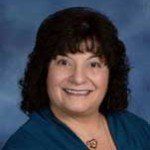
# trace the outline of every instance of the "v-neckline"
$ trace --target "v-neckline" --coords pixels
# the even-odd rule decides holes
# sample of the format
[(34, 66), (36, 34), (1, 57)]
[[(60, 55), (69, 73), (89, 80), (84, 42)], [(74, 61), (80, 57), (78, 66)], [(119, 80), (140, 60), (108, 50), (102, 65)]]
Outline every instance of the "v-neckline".
[[(40, 111), (43, 115), (42, 116), (47, 120), (51, 120), (51, 119), (60, 125), (70, 134), (80, 143), (81, 143), (83, 148), (85, 148), (85, 150), (89, 149), (88, 148), (86, 144), (80, 139), (74, 131), (73, 131), (64, 123), (55, 116), (51, 109), (47, 108), (47, 109)], [(115, 134), (115, 133), (112, 122), (111, 121), (111, 114), (106, 114), (108, 115), (104, 115), (104, 116), (106, 120), (109, 131), (112, 139), (115, 145), (117, 150), (118, 150), (119, 144), (117, 141)]]

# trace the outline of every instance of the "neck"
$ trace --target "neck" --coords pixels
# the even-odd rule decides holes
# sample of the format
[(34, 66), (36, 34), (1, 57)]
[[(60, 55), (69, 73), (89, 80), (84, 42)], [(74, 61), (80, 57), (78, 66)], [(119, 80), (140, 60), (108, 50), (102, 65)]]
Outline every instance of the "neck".
[(95, 132), (96, 131), (100, 129), (102, 117), (103, 117), (102, 114), (97, 111), (98, 112), (92, 112), (86, 115), (78, 115), (65, 112), (54, 107), (51, 107), (51, 109), (55, 116), (61, 121), (71, 128), (71, 129), (76, 130), (82, 131), (82, 130), (88, 133), (89, 132), (93, 131), (94, 134)]

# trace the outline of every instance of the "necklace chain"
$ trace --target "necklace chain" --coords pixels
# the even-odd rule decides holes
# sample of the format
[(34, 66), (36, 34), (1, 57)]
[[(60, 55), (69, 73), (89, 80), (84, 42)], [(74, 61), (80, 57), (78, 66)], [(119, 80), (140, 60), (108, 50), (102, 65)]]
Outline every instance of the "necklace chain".
[[(87, 147), (91, 150), (96, 150), (98, 145), (98, 141), (94, 138), (91, 138), (93, 139), (86, 141), (86, 143)], [(109, 137), (108, 133), (105, 132), (107, 132), (106, 129), (105, 123), (103, 117), (102, 119), (102, 124), (105, 136), (107, 137), (110, 149), (112, 150), (113, 149), (110, 141), (111, 139)]]

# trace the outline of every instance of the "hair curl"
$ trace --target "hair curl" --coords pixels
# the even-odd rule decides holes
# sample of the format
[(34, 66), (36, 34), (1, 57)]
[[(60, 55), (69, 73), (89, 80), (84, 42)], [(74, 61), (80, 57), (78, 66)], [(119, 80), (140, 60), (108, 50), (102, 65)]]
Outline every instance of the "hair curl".
[[(28, 62), (25, 71), (24, 76), (19, 80), (19, 84), (21, 89), (22, 97), (21, 108), (26, 114), (29, 113), (29, 114), (40, 109), (48, 107), (50, 100), (47, 93), (46, 81), (48, 69), (48, 64), (58, 55), (64, 55), (68, 53), (72, 53), (83, 52), (79, 47), (82, 41), (87, 41), (89, 38), (92, 42), (92, 49), (87, 47), (86, 51), (89, 51), (99, 56), (103, 56), (106, 58), (108, 67), (110, 72), (109, 79), (108, 89), (99, 110), (104, 113), (107, 113), (111, 111), (118, 111), (126, 109), (128, 105), (128, 97), (130, 93), (130, 89), (128, 87), (128, 73), (130, 69), (129, 63), (128, 59), (126, 55), (126, 49), (123, 42), (118, 38), (118, 32), (116, 28), (110, 20), (104, 15), (90, 8), (84, 7), (74, 7), (61, 10), (53, 14), (48, 16), (42, 23), (37, 33), (35, 45), (33, 51), (29, 54), (28, 58)], [(99, 43), (97, 47), (95, 44), (95, 40), (98, 44)], [(93, 50), (93, 47), (96, 47), (96, 51)]]

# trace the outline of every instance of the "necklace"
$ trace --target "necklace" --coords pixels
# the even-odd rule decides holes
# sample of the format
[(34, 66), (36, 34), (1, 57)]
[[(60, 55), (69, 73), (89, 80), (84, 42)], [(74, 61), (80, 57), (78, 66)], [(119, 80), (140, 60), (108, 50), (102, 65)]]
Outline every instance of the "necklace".
[[(91, 139), (87, 141), (86, 142), (87, 147), (91, 150), (96, 150), (98, 145), (98, 140), (97, 140), (94, 138)], [(102, 118), (102, 122), (101, 126), (103, 126), (101, 129), (105, 129), (104, 128), (104, 122)]]
[[(86, 141), (86, 144), (89, 149), (90, 150), (96, 150), (98, 145), (98, 140), (95, 139), (95, 138), (91, 138), (93, 139)], [(106, 124), (104, 120), (104, 118), (102, 118), (102, 126), (104, 127), (102, 127), (106, 138), (108, 139), (108, 143), (111, 150), (113, 150), (113, 147), (111, 143), (111, 138), (109, 138), (109, 134), (107, 132)]]
[(88, 141), (87, 140), (86, 145), (91, 149), (96, 149), (97, 147), (98, 141), (96, 139), (92, 139)]

